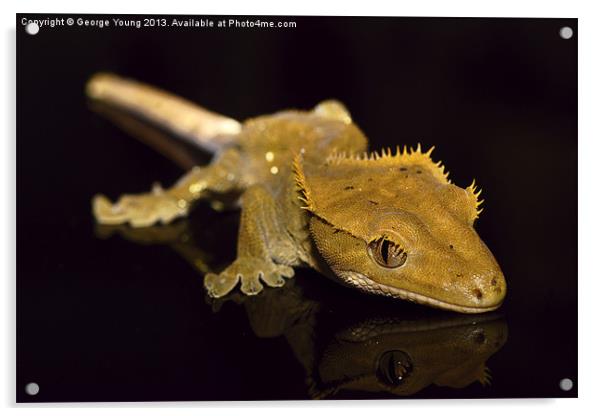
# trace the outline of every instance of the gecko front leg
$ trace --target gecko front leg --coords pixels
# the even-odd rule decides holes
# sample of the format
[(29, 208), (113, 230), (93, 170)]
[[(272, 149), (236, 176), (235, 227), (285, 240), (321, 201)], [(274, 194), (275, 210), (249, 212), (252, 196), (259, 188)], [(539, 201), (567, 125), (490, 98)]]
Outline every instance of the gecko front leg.
[(284, 217), (279, 206), (275, 202), (273, 197), (263, 186), (255, 185), (245, 191), (242, 200), (242, 209), (238, 239), (237, 257), (235, 261), (219, 274), (208, 273), (205, 277), (204, 284), (210, 296), (217, 298), (224, 296), (234, 289), (240, 281), (241, 291), (247, 295), (255, 295), (263, 290), (263, 282), (271, 287), (279, 287), (285, 284), (283, 277), (292, 277), (294, 272), (291, 266), (296, 264), (298, 260), (297, 250), (294, 242), (287, 232), (285, 225), (281, 222)]
[(240, 153), (234, 149), (228, 149), (212, 163), (204, 167), (195, 167), (181, 178), (175, 185), (168, 189), (164, 189), (158, 184), (154, 185), (151, 192), (132, 195), (128, 194), (124, 195), (115, 203), (111, 203), (109, 199), (102, 195), (95, 196), (93, 200), (93, 213), (99, 223), (113, 225), (117, 224), (128, 223), (135, 227), (143, 227), (152, 225), (158, 222), (166, 224), (179, 217), (186, 216), (195, 201), (211, 194), (222, 194), (242, 191), (243, 183), (240, 173)]

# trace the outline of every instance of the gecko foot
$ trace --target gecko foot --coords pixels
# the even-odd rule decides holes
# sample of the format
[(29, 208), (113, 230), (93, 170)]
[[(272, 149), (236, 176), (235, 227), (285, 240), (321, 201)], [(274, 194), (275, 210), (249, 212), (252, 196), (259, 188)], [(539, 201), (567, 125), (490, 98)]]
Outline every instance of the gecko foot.
[(159, 221), (165, 225), (177, 217), (186, 216), (188, 209), (188, 205), (186, 201), (180, 200), (163, 191), (157, 184), (150, 193), (134, 195), (124, 195), (114, 204), (107, 198), (103, 195), (96, 195), (92, 201), (93, 211), (97, 221), (102, 224), (108, 224), (113, 225), (118, 224), (129, 223), (134, 227), (144, 227), (152, 225)]
[(263, 290), (263, 282), (271, 287), (281, 287), (286, 283), (282, 277), (292, 277), (295, 271), (289, 266), (275, 264), (270, 260), (260, 259), (249, 257), (243, 257), (237, 259), (223, 271), (219, 275), (210, 273), (205, 276), (204, 283), (206, 289), (211, 297), (216, 298), (222, 297), (232, 291), (239, 282), (241, 282), (241, 291), (247, 295), (255, 295), (259, 293)]

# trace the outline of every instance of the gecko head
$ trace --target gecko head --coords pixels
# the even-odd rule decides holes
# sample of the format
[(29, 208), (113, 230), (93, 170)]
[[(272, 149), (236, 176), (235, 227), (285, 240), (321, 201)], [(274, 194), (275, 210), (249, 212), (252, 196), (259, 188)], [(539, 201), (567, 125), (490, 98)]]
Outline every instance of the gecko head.
[(389, 151), (357, 158), (333, 154), (323, 166), (304, 167), (302, 158), (295, 159), (295, 173), (305, 207), (310, 213), (310, 230), (316, 247), (337, 280), (366, 292), (404, 299), (444, 309), (467, 313), (478, 313), (493, 310), (500, 306), (506, 294), (505, 279), (494, 257), (472, 226), (480, 211), (478, 196), (474, 184), (465, 189), (455, 186), (449, 181), (442, 165), (433, 163), (430, 157), (431, 150), (423, 154), (418, 146), (417, 150)]

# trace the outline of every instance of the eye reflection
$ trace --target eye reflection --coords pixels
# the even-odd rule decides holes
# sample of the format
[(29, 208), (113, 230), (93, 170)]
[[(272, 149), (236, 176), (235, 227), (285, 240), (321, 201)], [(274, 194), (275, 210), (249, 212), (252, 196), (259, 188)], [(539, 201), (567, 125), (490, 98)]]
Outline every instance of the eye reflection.
[(413, 365), (411, 359), (407, 353), (399, 350), (391, 350), (393, 351), (388, 351), (381, 355), (377, 363), (376, 374), (377, 378), (383, 383), (389, 386), (398, 386), (404, 382), (411, 373), (413, 369)]

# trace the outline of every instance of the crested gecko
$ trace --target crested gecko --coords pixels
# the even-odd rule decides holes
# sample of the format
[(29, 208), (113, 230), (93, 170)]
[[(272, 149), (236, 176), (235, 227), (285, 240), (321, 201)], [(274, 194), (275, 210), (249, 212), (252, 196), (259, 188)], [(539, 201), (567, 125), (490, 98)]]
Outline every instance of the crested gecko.
[(242, 293), (252, 296), (260, 293), (265, 286), (279, 287), (295, 274), (293, 267), (307, 266), (345, 285), (367, 292), (463, 313), (479, 313), (498, 309), (506, 294), (506, 280), (495, 258), (472, 226), (481, 211), (479, 196), (474, 182), (466, 188), (458, 187), (450, 181), (443, 165), (431, 159), (432, 148), (424, 152), (420, 145), (368, 152), (368, 141), (343, 104), (335, 100), (322, 101), (309, 111), (287, 110), (251, 118), (243, 122), (208, 111), (184, 99), (150, 86), (112, 74), (98, 73), (89, 80), (85, 90), (89, 98), (124, 109), (215, 154), (210, 164), (192, 169), (167, 190), (156, 183), (149, 193), (125, 194), (114, 203), (101, 194), (93, 197), (92, 208), (96, 220), (103, 224), (129, 224), (133, 227), (144, 227), (159, 223), (166, 224), (189, 213), (195, 202), (201, 199), (219, 200), (233, 194), (241, 211), (236, 260), (220, 273), (206, 273), (203, 284), (211, 297), (223, 297), (239, 285)]

